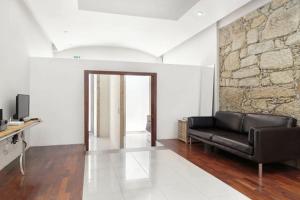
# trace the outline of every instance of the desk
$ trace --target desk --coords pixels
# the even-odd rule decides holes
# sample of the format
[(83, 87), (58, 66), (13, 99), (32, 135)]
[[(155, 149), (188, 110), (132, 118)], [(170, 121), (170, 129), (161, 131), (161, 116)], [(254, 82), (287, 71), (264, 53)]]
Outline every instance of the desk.
[(41, 120), (30, 120), (21, 125), (15, 126), (7, 126), (9, 127), (5, 130), (0, 132), (0, 142), (14, 136), (15, 135), (19, 135), (21, 139), (22, 143), (22, 154), (21, 152), (19, 163), (20, 161), (20, 168), (22, 175), (25, 175), (24, 169), (25, 165), (25, 153), (26, 143), (24, 133), (24, 131), (36, 125), (41, 123)]

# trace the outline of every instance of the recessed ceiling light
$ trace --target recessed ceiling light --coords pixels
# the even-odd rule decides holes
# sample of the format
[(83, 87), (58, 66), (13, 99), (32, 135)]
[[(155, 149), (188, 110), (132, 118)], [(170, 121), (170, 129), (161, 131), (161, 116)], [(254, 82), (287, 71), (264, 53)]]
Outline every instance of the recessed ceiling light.
[(202, 16), (204, 13), (200, 11), (198, 12), (197, 13), (198, 16)]

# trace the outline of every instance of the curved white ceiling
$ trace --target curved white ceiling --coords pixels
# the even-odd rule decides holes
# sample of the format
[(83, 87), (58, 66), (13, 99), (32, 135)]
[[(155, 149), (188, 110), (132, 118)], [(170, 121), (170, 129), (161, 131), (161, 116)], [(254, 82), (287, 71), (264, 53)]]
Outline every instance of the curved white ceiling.
[(197, 3), (200, 0), (108, 0), (78, 0), (78, 5), (79, 9), (84, 10), (94, 11), (115, 14), (144, 17), (157, 18), (173, 20), (177, 20)]
[[(103, 12), (88, 11), (79, 9), (77, 0), (24, 0), (32, 11), (37, 20), (45, 31), (50, 39), (56, 46), (58, 50), (62, 50), (77, 46), (101, 45), (106, 46), (121, 46), (144, 51), (156, 56), (160, 56), (222, 18), (251, 0), (201, 0), (197, 3), (177, 20), (161, 19), (163, 16), (151, 16), (157, 18), (153, 18), (142, 16), (131, 16), (136, 9), (132, 9), (129, 5), (127, 9), (127, 14), (112, 14), (107, 10)], [(144, 4), (144, 10), (150, 9), (151, 0)], [(111, 5), (106, 5), (105, 9), (116, 9)], [(170, 10), (176, 9), (176, 3), (173, 7), (170, 3)], [(173, 16), (171, 12), (163, 18), (166, 18)], [(186, 0), (187, 4), (186, 6), (191, 5), (191, 0)], [(204, 14), (201, 16), (196, 15), (200, 10)], [(118, 13), (126, 13), (124, 10)], [(95, 10), (100, 10), (100, 6)], [(179, 11), (177, 14), (181, 15)]]

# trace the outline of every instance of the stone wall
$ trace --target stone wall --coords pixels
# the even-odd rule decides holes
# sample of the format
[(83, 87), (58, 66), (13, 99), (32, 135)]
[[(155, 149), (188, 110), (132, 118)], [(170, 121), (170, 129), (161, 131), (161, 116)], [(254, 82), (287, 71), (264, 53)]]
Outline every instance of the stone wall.
[(273, 0), (272, 2), (252, 12), (220, 30), (219, 35), (220, 83), (220, 110), (247, 112), (281, 114), (296, 117), (300, 121), (300, 0)]

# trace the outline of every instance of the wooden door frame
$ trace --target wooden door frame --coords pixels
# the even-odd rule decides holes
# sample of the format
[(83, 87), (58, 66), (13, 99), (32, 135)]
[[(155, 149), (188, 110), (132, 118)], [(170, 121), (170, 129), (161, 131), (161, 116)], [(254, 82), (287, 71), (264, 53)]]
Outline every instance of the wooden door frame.
[(124, 148), (124, 143), (125, 145), (124, 139), (125, 134), (126, 136), (126, 90), (125, 77), (124, 75), (120, 75), (120, 148)]
[(89, 113), (89, 75), (93, 74), (106, 75), (122, 75), (143, 76), (149, 76), (151, 80), (151, 103), (150, 101), (151, 107), (151, 146), (156, 146), (157, 134), (157, 73), (141, 72), (118, 71), (112, 71), (84, 70), (84, 142), (87, 152), (89, 149), (89, 135), (88, 131)]

